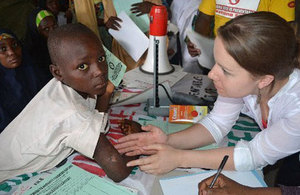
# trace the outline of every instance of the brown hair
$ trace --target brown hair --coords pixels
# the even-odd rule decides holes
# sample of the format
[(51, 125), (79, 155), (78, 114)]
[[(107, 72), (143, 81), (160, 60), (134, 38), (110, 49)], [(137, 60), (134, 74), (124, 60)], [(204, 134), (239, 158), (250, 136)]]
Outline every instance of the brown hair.
[(298, 53), (296, 37), (292, 28), (286, 21), (276, 14), (269, 12), (257, 12), (255, 13), (239, 16), (228, 22), (223, 26), (218, 29), (218, 35), (221, 39), (227, 51), (239, 64), (242, 67), (248, 71), (254, 76), (273, 75), (276, 80), (280, 80), (288, 77), (291, 73), (298, 65), (297, 57)]

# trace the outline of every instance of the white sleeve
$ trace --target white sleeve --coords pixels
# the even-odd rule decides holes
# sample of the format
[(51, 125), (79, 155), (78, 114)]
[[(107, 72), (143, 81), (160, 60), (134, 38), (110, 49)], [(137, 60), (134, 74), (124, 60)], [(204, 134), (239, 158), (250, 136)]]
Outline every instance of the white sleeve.
[(254, 169), (261, 168), (269, 164), (274, 164), (278, 160), (295, 153), (300, 151), (300, 112), (291, 116), (280, 119), (276, 122), (266, 129), (257, 134), (250, 142), (241, 141), (235, 146), (234, 153), (234, 161), (236, 170), (241, 171), (245, 171)]
[(217, 143), (221, 142), (224, 136), (226, 136), (233, 126), (238, 118), (241, 110), (244, 104), (242, 99), (238, 98), (227, 98), (219, 96), (218, 97), (214, 105), (213, 109), (208, 115), (198, 122), (208, 129), (208, 130), (212, 135)]
[(90, 158), (93, 158), (94, 152), (100, 136), (100, 133), (106, 133), (109, 129), (108, 114), (103, 112), (98, 112), (96, 109), (92, 112), (88, 112), (77, 114), (73, 118), (77, 121), (73, 121), (73, 125), (74, 131), (69, 135), (67, 145), (82, 154)]

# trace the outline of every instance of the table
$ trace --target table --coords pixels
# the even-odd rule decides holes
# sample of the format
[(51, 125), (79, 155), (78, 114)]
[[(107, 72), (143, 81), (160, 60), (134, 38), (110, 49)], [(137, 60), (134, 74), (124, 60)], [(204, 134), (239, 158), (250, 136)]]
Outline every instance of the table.
[[(145, 103), (134, 104), (121, 106), (112, 107), (109, 113), (109, 119), (111, 124), (111, 128), (108, 135), (109, 140), (114, 144), (118, 138), (122, 136), (120, 129), (118, 127), (118, 121), (125, 118), (137, 121), (141, 118), (149, 120), (157, 120), (168, 121), (167, 117), (161, 117), (147, 116), (147, 113), (145, 109)], [(251, 140), (259, 130), (259, 126), (255, 126), (255, 122), (247, 116), (241, 115), (235, 126), (234, 126), (232, 130), (224, 140), (224, 145), (233, 146), (240, 139)], [(182, 90), (182, 92), (200, 97), (206, 91), (203, 88), (203, 81), (199, 75), (188, 75), (186, 82), (188, 82), (182, 85), (185, 86), (190, 85), (190, 87), (185, 87), (183, 88), (177, 85), (177, 90)], [(19, 186), (32, 178), (40, 173), (34, 172), (36, 173), (30, 173), (17, 177), (15, 177), (5, 182), (0, 183), (0, 194), (13, 193)], [(91, 161), (91, 160), (79, 155), (73, 155), (66, 160), (78, 165), (82, 164), (84, 169), (102, 177), (106, 175), (101, 168), (97, 167), (96, 163)], [(151, 178), (150, 186), (144, 188), (147, 189), (148, 193), (157, 195), (162, 193), (159, 182), (158, 182), (160, 178), (180, 175), (188, 173), (185, 172), (175, 170), (167, 174), (161, 176), (155, 177), (144, 174), (143, 176)], [(248, 128), (244, 121), (251, 125)], [(136, 169), (133, 171), (138, 172), (138, 170)], [(176, 85), (172, 86), (176, 89)], [(133, 175), (132, 177), (137, 176)], [(239, 129), (243, 129), (242, 131)], [(82, 163), (87, 162), (89, 163)]]

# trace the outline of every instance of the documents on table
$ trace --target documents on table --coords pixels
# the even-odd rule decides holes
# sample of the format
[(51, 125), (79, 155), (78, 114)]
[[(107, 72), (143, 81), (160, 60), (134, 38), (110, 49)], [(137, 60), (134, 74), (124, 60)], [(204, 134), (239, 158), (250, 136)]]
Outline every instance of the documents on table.
[[(115, 93), (110, 102), (115, 106), (146, 102), (148, 98), (153, 98), (152, 92), (153, 82), (153, 75), (144, 73), (138, 67), (125, 73), (123, 80), (124, 90), (119, 91)], [(159, 75), (159, 83), (168, 83), (168, 86), (171, 87), (180, 80), (187, 74), (180, 66), (175, 65), (175, 72), (165, 75)], [(159, 88), (159, 93), (166, 95), (164, 90), (161, 88)]]
[[(182, 176), (167, 178), (160, 179), (160, 183), (164, 195), (183, 195), (181, 194), (197, 195), (198, 193), (198, 183), (216, 173), (216, 169), (212, 171), (203, 171), (196, 173)], [(263, 179), (258, 173), (257, 171), (247, 171), (243, 172), (233, 171), (221, 171), (223, 172), (221, 173), (230, 178), (243, 185), (249, 186), (252, 187), (267, 187), (267, 186)]]
[(90, 194), (105, 195), (109, 194), (128, 195), (134, 195), (138, 194), (132, 190), (132, 191), (128, 188), (102, 178), (98, 176), (88, 172), (70, 163), (67, 163), (61, 167), (57, 170), (51, 175), (37, 185), (33, 187), (24, 194), (29, 195), (37, 194), (41, 195), (52, 194), (58, 194), (56, 195), (65, 194)]
[(122, 21), (123, 22), (119, 22), (121, 26), (122, 27), (118, 30), (108, 29), (109, 32), (118, 42), (127, 52), (133, 59), (137, 62), (143, 54), (147, 49), (149, 44), (149, 40), (148, 38), (137, 26), (129, 17), (125, 12), (121, 12), (118, 16)]
[(103, 46), (104, 49), (106, 54), (106, 60), (108, 67), (108, 79), (112, 82), (115, 87), (119, 86), (127, 68), (125, 64), (122, 62), (112, 53), (105, 47)]
[(189, 39), (192, 43), (196, 45), (197, 48), (201, 50), (201, 54), (198, 57), (198, 61), (200, 65), (206, 68), (211, 69), (215, 63), (213, 52), (214, 42), (214, 40), (203, 36), (199, 34), (192, 30), (187, 30), (187, 35)]

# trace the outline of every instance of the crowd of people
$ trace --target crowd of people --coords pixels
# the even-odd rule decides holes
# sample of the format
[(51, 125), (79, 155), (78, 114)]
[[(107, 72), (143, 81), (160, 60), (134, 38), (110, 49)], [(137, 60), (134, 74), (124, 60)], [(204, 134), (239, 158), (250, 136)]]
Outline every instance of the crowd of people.
[[(286, 159), (280, 177), (287, 178), (285, 183), (279, 182), (275, 188), (250, 188), (239, 184), (221, 175), (212, 190), (208, 186), (212, 179), (211, 177), (199, 183), (199, 194), (280, 194), (299, 193), (300, 179), (300, 120), (300, 100), (299, 39), (297, 29), (298, 1), (286, 0), (227, 1), (191, 0), (183, 4), (182, 0), (164, 1), (157, 0), (145, 1), (132, 5), (132, 13), (139, 16), (149, 13), (153, 5), (162, 5), (168, 7), (170, 19), (179, 29), (179, 54), (173, 60), (183, 62), (183, 68), (194, 73), (208, 74), (218, 92), (218, 97), (213, 108), (208, 115), (187, 129), (167, 136), (160, 128), (150, 125), (141, 127), (145, 132), (131, 134), (120, 138), (114, 147), (105, 136), (109, 126), (107, 112), (109, 108), (109, 102), (115, 86), (108, 80), (108, 72), (104, 47), (108, 34), (103, 35), (99, 28), (119, 30), (122, 20), (117, 15), (113, 1), (105, 0), (75, 1), (39, 0), (36, 6), (28, 16), (27, 29), (24, 41), (20, 40), (10, 29), (0, 28), (0, 151), (5, 157), (0, 163), (0, 181), (28, 172), (48, 170), (56, 166), (75, 150), (97, 162), (114, 181), (119, 182), (126, 178), (135, 165), (148, 174), (161, 174), (169, 172), (178, 167), (194, 167), (216, 169), (225, 154), (230, 157), (224, 169), (242, 171), (258, 169), (274, 164), (281, 159)], [(254, 119), (261, 130), (250, 142), (241, 140), (235, 146), (200, 151), (192, 149), (214, 143), (220, 143), (229, 132), (241, 113), (244, 113)], [(214, 40), (214, 51), (215, 65), (209, 69), (203, 68), (196, 59), (201, 53), (194, 43), (185, 41), (186, 29), (192, 29), (201, 35)], [(130, 70), (141, 65), (147, 53), (137, 62), (134, 61), (116, 40), (110, 39), (111, 50)], [(141, 155), (147, 155), (143, 158), (137, 158)]]

